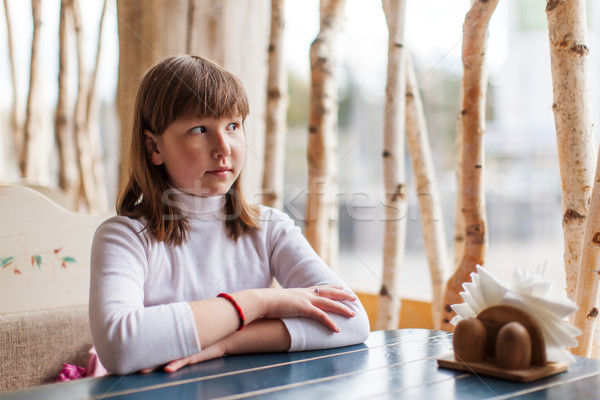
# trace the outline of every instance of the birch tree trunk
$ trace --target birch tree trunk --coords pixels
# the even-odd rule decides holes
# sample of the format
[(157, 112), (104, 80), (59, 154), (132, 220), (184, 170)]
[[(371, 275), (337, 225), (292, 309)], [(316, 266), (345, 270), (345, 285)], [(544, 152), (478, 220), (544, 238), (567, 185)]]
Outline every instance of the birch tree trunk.
[(92, 113), (92, 109), (94, 105), (98, 71), (99, 69), (100, 57), (102, 46), (102, 38), (104, 25), (104, 21), (106, 13), (108, 0), (104, 0), (99, 23), (98, 34), (98, 39), (96, 51), (96, 58), (94, 67), (90, 81), (90, 86), (87, 94), (86, 111), (86, 120), (90, 120)]
[(75, 141), (77, 148), (78, 163), (81, 179), (81, 197), (89, 213), (95, 213), (99, 211), (98, 200), (98, 194), (94, 177), (93, 168), (92, 150), (86, 117), (86, 108), (88, 88), (88, 82), (84, 62), (84, 45), (81, 16), (79, 5), (79, 0), (72, 0), (73, 19), (74, 23), (77, 53), (77, 65), (78, 77), (77, 94), (74, 113)]
[(442, 215), (442, 210), (440, 198), (437, 188), (433, 160), (426, 121), (414, 68), (410, 55), (406, 53), (406, 135), (408, 148), (416, 180), (424, 242), (430, 273), (432, 285), (432, 318), (435, 330), (440, 328), (444, 285), (446, 280), (448, 270), (448, 255)]
[(11, 81), (13, 90), (12, 95), (11, 123), (12, 135), (17, 156), (23, 152), (23, 146), (24, 140), (23, 133), (24, 133), (20, 118), (19, 106), (21, 102), (17, 84), (16, 60), (14, 52), (14, 39), (11, 14), (10, 12), (8, 0), (4, 0), (4, 5), (6, 22), (7, 36), (11, 77)]
[[(573, 324), (582, 330), (582, 334), (578, 339), (578, 346), (573, 350), (574, 354), (588, 357), (599, 356), (600, 339), (596, 334), (600, 326), (598, 319), (600, 266), (600, 166), (596, 164), (595, 180), (591, 181), (593, 158), (592, 147), (595, 143), (591, 115), (591, 96), (588, 89), (590, 85), (589, 74), (585, 1), (563, 2), (555, 2), (549, 1), (546, 8), (550, 30), (554, 97), (554, 105), (555, 119), (559, 148), (563, 202), (563, 228), (565, 232), (565, 262), (568, 296), (573, 288), (573, 280), (576, 279), (576, 301), (579, 308), (573, 318)], [(573, 252), (581, 238), (574, 235), (580, 231), (583, 222), (585, 234), (581, 243), (582, 251), (577, 271), (574, 271), (579, 254)], [(590, 204), (589, 202), (589, 185), (593, 183)], [(566, 218), (569, 216), (580, 215), (584, 217), (583, 221), (579, 218)], [(564, 34), (562, 41), (557, 36), (559, 32)]]
[[(600, 324), (596, 321), (594, 329), (594, 340), (592, 340), (591, 358), (600, 359)], [(600, 294), (598, 300), (596, 301), (600, 302)]]
[(97, 78), (101, 56), (102, 43), (102, 39), (104, 28), (104, 22), (107, 9), (107, 0), (104, 1), (99, 23), (95, 65), (93, 69), (87, 96), (85, 115), (86, 127), (88, 134), (91, 147), (92, 169), (97, 195), (97, 206), (100, 211), (106, 211), (109, 209), (108, 198), (108, 190), (106, 181), (102, 140), (101, 140), (98, 123), (98, 106), (96, 98), (96, 90)]
[(268, 52), (267, 99), (266, 109), (264, 165), (262, 186), (263, 198), (263, 205), (283, 209), (284, 152), (284, 146), (286, 126), (287, 91), (286, 72), (283, 58), (284, 18), (284, 0), (271, 0), (271, 22)]
[(475, 271), (478, 264), (483, 266), (487, 247), (487, 228), (485, 206), (483, 177), (484, 155), (483, 137), (485, 132), (485, 105), (487, 78), (487, 72), (485, 66), (485, 52), (489, 21), (497, 5), (498, 0), (475, 0), (466, 16), (463, 28), (463, 46), (462, 51), (463, 69), (463, 98), (462, 113), (463, 129), (462, 178), (462, 203), (465, 226), (465, 246), (459, 267), (448, 281), (444, 297), (442, 329), (452, 331), (452, 326), (448, 323), (454, 313), (450, 307), (453, 304), (463, 302), (459, 294), (462, 289), (462, 284), (469, 280), (470, 273)]
[(600, 165), (596, 164), (596, 173), (589, 211), (585, 226), (585, 236), (583, 242), (583, 250), (578, 275), (576, 300), (579, 308), (574, 315), (573, 322), (583, 333), (578, 338), (578, 345), (572, 352), (578, 356), (591, 357), (594, 342), (598, 342), (599, 337), (595, 337), (595, 330), (597, 325), (599, 304), (600, 262)]
[(388, 56), (384, 128), (383, 161), (384, 174), (386, 215), (383, 254), (383, 271), (382, 284), (380, 290), (376, 329), (397, 329), (399, 324), (399, 317), (401, 302), (399, 295), (399, 286), (402, 261), (404, 256), (406, 224), (406, 187), (404, 161), (405, 147), (405, 126), (406, 122), (405, 109), (406, 105), (404, 97), (406, 93), (406, 65), (404, 61), (404, 37), (406, 0), (383, 0), (383, 7), (389, 32), (388, 49)]
[(33, 33), (31, 55), (29, 91), (27, 100), (23, 143), (21, 147), (21, 152), (18, 156), (20, 170), (23, 177), (29, 178), (33, 177), (33, 162), (37, 155), (35, 151), (36, 137), (39, 130), (40, 122), (40, 86), (39, 69), (40, 59), (39, 54), (40, 38), (42, 23), (41, 12), (42, 4), (41, 0), (32, 0)]
[(593, 128), (591, 117), (591, 99), (589, 91), (590, 83), (588, 67), (589, 55), (587, 40), (585, 5), (585, 0), (548, 0), (546, 10), (548, 23), (553, 84), (553, 107), (557, 139), (561, 184), (564, 242), (564, 260), (568, 297), (574, 301), (577, 297), (577, 274), (580, 267), (586, 220), (588, 214), (595, 163)]
[(80, 176), (77, 158), (77, 154), (73, 129), (72, 106), (69, 94), (69, 34), (72, 29), (72, 0), (61, 0), (59, 32), (59, 64), (58, 87), (58, 96), (56, 113), (55, 132), (59, 156), (59, 187), (64, 190), (70, 207), (76, 210), (79, 197), (80, 189)]
[(337, 183), (337, 168), (336, 164), (338, 99), (337, 92), (337, 60), (335, 56), (335, 47), (342, 25), (345, 0), (320, 0), (320, 32), (310, 47), (311, 77), (311, 92), (309, 116), (308, 155), (308, 195), (306, 213), (305, 235), (313, 248), (328, 265), (335, 269), (337, 256), (337, 207), (335, 203), (335, 194)]
[[(456, 161), (455, 169), (456, 175), (456, 198), (454, 228), (453, 251), (453, 271), (457, 270), (464, 252), (465, 240), (465, 223), (462, 208), (462, 159), (464, 134), (463, 129), (462, 110), (458, 114), (457, 123), (455, 157)], [(459, 102), (461, 109), (463, 102), (463, 90), (461, 86), (460, 93)]]
[(186, 52), (186, 41), (188, 22), (187, 13), (189, 5), (187, 0), (153, 0), (141, 2), (134, 0), (117, 0), (118, 20), (119, 52), (118, 84), (117, 91), (117, 104), (119, 112), (121, 131), (120, 139), (121, 157), (119, 181), (122, 185), (128, 176), (128, 166), (127, 162), (131, 135), (133, 109), (139, 82), (145, 71), (161, 59), (168, 56)]

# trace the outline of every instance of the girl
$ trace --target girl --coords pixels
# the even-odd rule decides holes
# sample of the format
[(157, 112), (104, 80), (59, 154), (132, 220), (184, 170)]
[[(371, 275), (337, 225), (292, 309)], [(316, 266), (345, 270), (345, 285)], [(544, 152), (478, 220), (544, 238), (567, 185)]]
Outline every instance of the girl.
[[(150, 69), (141, 82), (136, 100), (128, 182), (119, 195), (116, 216), (103, 223), (94, 236), (91, 260), (90, 317), (93, 340), (101, 361), (110, 372), (120, 374), (149, 370), (162, 366), (170, 373), (186, 365), (230, 354), (272, 351), (293, 351), (343, 346), (363, 342), (369, 334), (368, 319), (362, 306), (355, 296), (318, 257), (290, 218), (279, 210), (247, 204), (240, 189), (240, 175), (245, 159), (244, 121), (249, 111), (246, 93), (240, 81), (222, 67), (199, 57), (186, 55), (169, 58)], [(270, 288), (275, 277), (283, 288)]]

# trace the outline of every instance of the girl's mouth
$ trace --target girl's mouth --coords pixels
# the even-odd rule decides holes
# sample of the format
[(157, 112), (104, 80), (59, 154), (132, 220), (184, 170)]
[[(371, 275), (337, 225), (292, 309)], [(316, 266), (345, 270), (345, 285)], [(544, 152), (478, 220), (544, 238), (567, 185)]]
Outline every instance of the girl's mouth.
[(222, 167), (214, 170), (207, 171), (207, 173), (217, 177), (224, 177), (231, 173), (231, 169), (226, 167)]

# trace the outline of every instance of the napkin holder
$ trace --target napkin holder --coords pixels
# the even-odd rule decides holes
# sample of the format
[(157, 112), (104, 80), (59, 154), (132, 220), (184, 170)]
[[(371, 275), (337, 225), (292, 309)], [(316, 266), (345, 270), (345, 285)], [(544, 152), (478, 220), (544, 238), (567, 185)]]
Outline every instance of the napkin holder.
[(548, 362), (546, 356), (546, 349), (542, 333), (537, 323), (528, 313), (517, 307), (506, 305), (495, 305), (486, 308), (478, 314), (476, 318), (469, 318), (461, 320), (456, 326), (453, 338), (454, 353), (443, 356), (437, 359), (439, 367), (491, 376), (512, 381), (523, 382), (530, 382), (566, 371), (569, 363), (561, 362)]

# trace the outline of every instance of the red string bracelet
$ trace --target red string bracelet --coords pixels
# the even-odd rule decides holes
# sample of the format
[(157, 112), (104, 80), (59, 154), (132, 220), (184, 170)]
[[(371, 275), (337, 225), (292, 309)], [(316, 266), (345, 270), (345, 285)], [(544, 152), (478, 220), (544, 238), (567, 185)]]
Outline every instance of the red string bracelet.
[(221, 293), (217, 295), (217, 297), (221, 297), (229, 301), (231, 304), (235, 309), (238, 315), (239, 319), (239, 326), (237, 330), (238, 331), (242, 330), (244, 326), (245, 320), (245, 318), (243, 312), (241, 308), (235, 300), (229, 294), (225, 293)]

